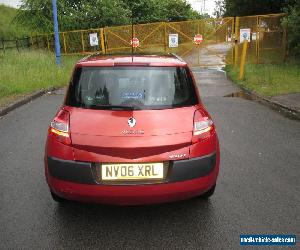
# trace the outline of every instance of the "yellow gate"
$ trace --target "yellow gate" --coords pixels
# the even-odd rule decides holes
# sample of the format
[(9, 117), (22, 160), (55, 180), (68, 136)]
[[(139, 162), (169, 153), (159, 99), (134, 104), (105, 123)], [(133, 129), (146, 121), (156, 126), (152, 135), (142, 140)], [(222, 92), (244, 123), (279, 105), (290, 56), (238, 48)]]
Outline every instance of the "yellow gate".
[[(139, 42), (139, 46), (134, 48), (134, 52), (153, 53), (161, 52), (170, 53), (175, 53), (183, 57), (193, 66), (208, 66), (223, 65), (226, 63), (232, 63), (232, 56), (226, 57), (227, 51), (232, 49), (234, 28), (234, 18), (224, 18), (222, 19), (208, 19), (178, 22), (166, 22), (146, 24), (133, 25), (110, 27), (104, 29), (106, 49), (106, 53), (130, 53), (132, 49), (130, 41), (132, 36), (138, 38)], [(197, 34), (203, 35), (203, 42), (199, 45), (195, 45), (194, 38)], [(175, 44), (170, 44), (170, 39), (175, 36)]]
[[(234, 35), (234, 18), (230, 17), (231, 18), (213, 19), (206, 19), (191, 21), (172, 23), (167, 23), (167, 34), (168, 36), (173, 33), (178, 34), (179, 39), (178, 47), (173, 48), (168, 46), (168, 52), (176, 53), (182, 57), (193, 66), (215, 66), (233, 63), (233, 54), (227, 55), (228, 51), (232, 50), (234, 42), (233, 33)], [(200, 44), (196, 44), (194, 39), (197, 34), (203, 39)]]

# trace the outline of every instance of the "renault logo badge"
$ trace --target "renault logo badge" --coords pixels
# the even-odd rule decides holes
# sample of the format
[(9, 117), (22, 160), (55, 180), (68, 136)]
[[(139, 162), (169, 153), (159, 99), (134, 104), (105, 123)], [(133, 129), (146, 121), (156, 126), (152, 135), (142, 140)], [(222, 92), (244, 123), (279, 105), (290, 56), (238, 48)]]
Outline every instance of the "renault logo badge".
[(136, 119), (132, 117), (128, 119), (128, 124), (131, 128), (135, 126), (136, 124)]

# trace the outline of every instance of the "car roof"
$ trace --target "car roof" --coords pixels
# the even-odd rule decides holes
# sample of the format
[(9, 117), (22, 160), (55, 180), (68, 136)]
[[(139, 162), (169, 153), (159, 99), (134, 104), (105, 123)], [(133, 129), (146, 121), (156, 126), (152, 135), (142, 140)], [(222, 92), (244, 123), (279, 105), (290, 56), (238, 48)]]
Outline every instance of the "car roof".
[(77, 64), (78, 67), (103, 67), (107, 66), (111, 67), (116, 66), (162, 66), (160, 67), (175, 66), (182, 67), (188, 65), (185, 61), (178, 56), (174, 54), (161, 54), (163, 55), (158, 54), (144, 55), (140, 54), (126, 55), (103, 55), (93, 54), (95, 55), (88, 56), (80, 60)]

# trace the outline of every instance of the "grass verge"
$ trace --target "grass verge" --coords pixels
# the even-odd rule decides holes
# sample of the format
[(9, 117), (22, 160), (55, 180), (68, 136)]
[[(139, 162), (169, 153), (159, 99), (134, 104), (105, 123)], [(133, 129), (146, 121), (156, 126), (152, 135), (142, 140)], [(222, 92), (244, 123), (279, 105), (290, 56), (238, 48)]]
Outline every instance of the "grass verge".
[(19, 38), (30, 35), (33, 32), (29, 28), (24, 25), (16, 24), (18, 23), (14, 22), (14, 18), (16, 17), (18, 10), (15, 8), (9, 7), (2, 4), (0, 4), (0, 38), (11, 39), (18, 37)]
[(245, 80), (238, 80), (239, 73), (239, 69), (234, 69), (231, 65), (227, 65), (225, 69), (229, 77), (238, 85), (247, 89), (255, 92), (263, 96), (270, 97), (285, 94), (294, 93), (300, 92), (300, 64), (295, 64), (288, 63), (284, 64), (247, 64), (245, 68)]
[(25, 52), (9, 51), (0, 57), (0, 105), (3, 106), (21, 96), (32, 93), (38, 90), (45, 89), (52, 87), (60, 87), (64, 86), (68, 83), (74, 65), (77, 60), (80, 59), (80, 56), (68, 56), (62, 57), (62, 67), (57, 67), (55, 63), (55, 58), (54, 54), (41, 51), (27, 51)]

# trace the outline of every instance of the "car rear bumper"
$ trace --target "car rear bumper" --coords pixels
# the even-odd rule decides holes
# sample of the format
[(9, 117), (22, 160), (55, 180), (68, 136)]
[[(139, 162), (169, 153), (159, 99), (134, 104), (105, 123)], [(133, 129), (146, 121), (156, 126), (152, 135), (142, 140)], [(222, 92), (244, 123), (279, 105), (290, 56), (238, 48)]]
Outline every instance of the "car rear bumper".
[(61, 197), (72, 200), (122, 205), (150, 204), (155, 203), (168, 202), (185, 199), (195, 196), (200, 195), (208, 190), (215, 184), (219, 169), (219, 161), (217, 153), (214, 153), (207, 156), (185, 160), (175, 161), (170, 163), (167, 178), (161, 183), (154, 183), (144, 184), (138, 183), (122, 185), (110, 185), (98, 183), (98, 178), (95, 169), (97, 166), (96, 164), (61, 160), (49, 157), (47, 158), (46, 167), (46, 173), (48, 184), (51, 190)]

